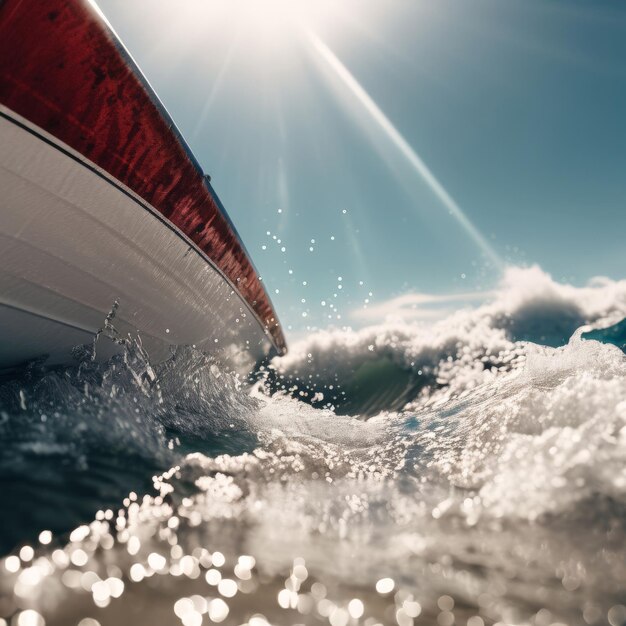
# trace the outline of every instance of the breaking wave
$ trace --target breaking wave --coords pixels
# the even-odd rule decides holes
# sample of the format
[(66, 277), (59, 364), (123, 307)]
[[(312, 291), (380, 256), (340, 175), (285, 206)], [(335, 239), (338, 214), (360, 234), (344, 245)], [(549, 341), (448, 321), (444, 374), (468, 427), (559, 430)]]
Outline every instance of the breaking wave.
[(243, 382), (197, 351), (180, 347), (167, 362), (153, 366), (137, 341), (128, 341), (122, 353), (103, 366), (86, 357), (74, 368), (46, 371), (34, 367), (0, 386), (0, 471), (5, 506), (4, 552), (13, 549), (0, 576), (0, 614), (33, 624), (180, 623), (190, 626), (219, 621), (257, 626), (267, 623), (394, 624), (535, 624), (626, 624), (623, 583), (626, 570), (626, 282), (599, 278), (582, 288), (557, 283), (537, 267), (509, 269), (491, 301), (429, 325), (392, 321), (355, 331), (327, 330), (311, 336)]
[[(443, 397), (449, 399), (491, 380), (493, 376), (518, 367), (537, 345), (557, 347), (567, 344), (578, 328), (588, 325), (589, 336), (623, 346), (626, 342), (626, 331), (618, 324), (626, 316), (626, 282), (598, 277), (582, 288), (557, 283), (537, 266), (529, 268), (508, 268), (491, 302), (477, 308), (461, 310), (434, 324), (389, 322), (355, 331), (329, 330), (320, 332), (292, 346), (288, 355), (275, 360), (267, 374), (272, 389), (287, 391), (317, 406), (328, 406), (341, 413), (371, 415), (383, 410), (398, 410), (413, 401), (417, 407)], [(607, 333), (614, 333), (611, 341)]]

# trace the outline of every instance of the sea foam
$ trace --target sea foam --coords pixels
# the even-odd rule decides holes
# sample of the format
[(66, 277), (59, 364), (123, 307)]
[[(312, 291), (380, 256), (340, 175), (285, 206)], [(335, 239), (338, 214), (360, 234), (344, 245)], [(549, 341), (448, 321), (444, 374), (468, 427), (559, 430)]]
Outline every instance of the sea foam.
[(1, 387), (4, 498), (20, 503), (4, 515), (7, 528), (34, 535), (57, 522), (51, 544), (49, 535), (35, 551), (19, 544), (0, 575), (2, 613), (61, 625), (95, 617), (103, 623), (205, 623), (222, 621), (259, 626), (269, 623), (331, 624), (471, 624), (621, 624), (626, 621), (623, 593), (626, 567), (626, 358), (620, 322), (626, 315), (626, 282), (599, 278), (580, 288), (560, 284), (535, 267), (509, 269), (490, 301), (429, 324), (389, 321), (355, 331), (329, 330), (312, 335), (263, 369), (252, 386), (221, 370), (217, 363), (189, 348), (180, 348), (170, 360), (154, 368), (134, 343), (107, 365), (85, 362), (78, 370), (30, 373)]

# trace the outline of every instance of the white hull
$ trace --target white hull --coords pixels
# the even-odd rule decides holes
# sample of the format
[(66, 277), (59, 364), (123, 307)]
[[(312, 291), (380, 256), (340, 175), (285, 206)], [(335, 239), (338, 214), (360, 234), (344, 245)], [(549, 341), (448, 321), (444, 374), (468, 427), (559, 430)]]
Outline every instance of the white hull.
[(218, 357), (241, 372), (266, 356), (273, 349), (259, 319), (221, 272), (179, 231), (132, 192), (64, 144), (5, 108), (0, 108), (0, 222), (0, 368), (14, 366), (46, 354), (50, 363), (68, 361), (72, 345), (90, 343), (117, 299), (119, 307), (114, 324), (122, 333), (138, 333), (151, 357), (157, 361), (167, 357), (171, 345), (193, 345)]

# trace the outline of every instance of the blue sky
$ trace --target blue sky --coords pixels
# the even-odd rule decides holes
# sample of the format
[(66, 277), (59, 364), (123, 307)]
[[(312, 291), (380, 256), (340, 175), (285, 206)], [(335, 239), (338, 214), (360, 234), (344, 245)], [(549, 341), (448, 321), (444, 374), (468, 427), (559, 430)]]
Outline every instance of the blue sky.
[(212, 181), (266, 284), (284, 326), (300, 332), (308, 326), (359, 325), (355, 310), (407, 293), (451, 294), (488, 290), (497, 282), (500, 270), (494, 256), (509, 264), (537, 263), (557, 279), (580, 284), (596, 274), (622, 279), (626, 262), (626, 5), (618, 2), (511, 0), (450, 1), (388, 0), (98, 0), (99, 5), (155, 89)]

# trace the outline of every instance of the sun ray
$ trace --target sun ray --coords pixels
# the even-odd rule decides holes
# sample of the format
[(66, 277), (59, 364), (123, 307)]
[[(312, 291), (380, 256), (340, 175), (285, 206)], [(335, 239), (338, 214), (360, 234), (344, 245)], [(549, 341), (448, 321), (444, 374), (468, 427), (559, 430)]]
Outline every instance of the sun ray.
[(358, 237), (353, 220), (349, 213), (342, 215), (344, 223), (344, 230), (349, 243), (352, 254), (350, 256), (354, 266), (355, 271), (358, 276), (369, 284), (370, 276), (365, 255)]
[(210, 90), (204, 103), (202, 110), (198, 116), (196, 123), (190, 137), (190, 141), (195, 141), (198, 137), (207, 119), (216, 97), (220, 90), (225, 77), (230, 68), (234, 51), (238, 44), (239, 34), (237, 34), (231, 43), (228, 49), (223, 63), (211, 86)]
[(371, 118), (395, 147), (427, 185), (441, 203), (458, 222), (467, 234), (478, 246), (490, 261), (500, 270), (503, 266), (503, 261), (484, 236), (476, 227), (449, 193), (389, 119), (345, 66), (325, 43), (311, 30), (306, 29), (307, 37), (316, 52), (367, 112)]

